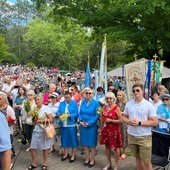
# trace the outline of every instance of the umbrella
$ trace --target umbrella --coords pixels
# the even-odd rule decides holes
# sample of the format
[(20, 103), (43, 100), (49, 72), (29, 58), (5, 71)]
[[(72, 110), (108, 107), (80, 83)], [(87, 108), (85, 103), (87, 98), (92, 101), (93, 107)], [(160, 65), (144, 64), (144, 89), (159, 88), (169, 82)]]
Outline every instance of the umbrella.
[(64, 70), (60, 70), (60, 73), (66, 73), (68, 71)]
[(59, 71), (59, 69), (57, 68), (53, 68), (55, 69), (51, 69), (50, 72), (51, 73), (58, 73)]

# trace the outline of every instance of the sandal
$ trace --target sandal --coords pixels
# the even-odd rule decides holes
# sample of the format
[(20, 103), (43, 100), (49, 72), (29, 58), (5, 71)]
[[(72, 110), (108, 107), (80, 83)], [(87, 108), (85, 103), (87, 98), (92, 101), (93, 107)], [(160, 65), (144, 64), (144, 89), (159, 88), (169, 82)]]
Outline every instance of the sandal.
[(124, 160), (126, 158), (126, 154), (122, 154), (119, 158), (119, 160)]
[(43, 165), (42, 168), (42, 170), (47, 170), (47, 166)]
[(59, 156), (63, 155), (63, 150), (61, 149), (58, 154)]
[(26, 168), (29, 170), (31, 170), (37, 168), (37, 166), (31, 165), (30, 166)]

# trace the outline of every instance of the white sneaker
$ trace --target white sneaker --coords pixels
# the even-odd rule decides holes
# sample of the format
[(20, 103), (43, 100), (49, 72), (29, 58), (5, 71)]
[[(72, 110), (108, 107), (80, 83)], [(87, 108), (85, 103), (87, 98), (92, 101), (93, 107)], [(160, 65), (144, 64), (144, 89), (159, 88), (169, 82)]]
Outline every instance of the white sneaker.
[(29, 152), (30, 151), (30, 147), (29, 146), (26, 150), (26, 152)]

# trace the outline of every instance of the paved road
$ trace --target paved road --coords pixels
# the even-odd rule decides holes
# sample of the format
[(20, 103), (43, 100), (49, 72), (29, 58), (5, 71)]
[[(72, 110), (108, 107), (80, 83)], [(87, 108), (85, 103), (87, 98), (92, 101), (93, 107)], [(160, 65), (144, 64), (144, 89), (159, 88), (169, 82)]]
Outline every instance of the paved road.
[[(75, 162), (71, 163), (69, 163), (69, 159), (65, 160), (66, 161), (61, 161), (61, 156), (58, 156), (58, 151), (54, 152), (48, 159), (48, 170), (87, 170), (91, 168), (85, 167), (84, 168), (83, 164), (85, 156), (80, 154), (82, 153), (81, 152), (79, 148), (77, 151), (77, 158)], [(25, 170), (27, 166), (31, 164), (31, 159), (30, 152), (27, 152), (25, 151), (28, 146), (29, 145), (23, 145), (22, 148), (21, 148), (21, 144), (16, 142), (17, 140), (17, 136), (14, 140), (17, 155), (21, 149), (21, 153), (19, 154), (13, 167), (12, 170)], [(106, 157), (104, 149), (104, 146), (98, 146), (97, 149), (97, 154), (95, 162), (95, 166), (90, 169), (94, 170), (101, 170), (106, 164)], [(135, 170), (135, 161), (134, 157), (130, 156), (127, 156), (125, 160), (121, 160), (119, 163), (119, 170)], [(42, 152), (40, 151), (39, 150), (37, 156), (38, 154), (37, 162), (38, 166), (36, 169), (36, 170), (40, 170), (41, 169), (42, 161)], [(113, 160), (112, 162), (114, 163), (114, 160), (112, 159)], [(56, 148), (58, 149), (57, 145)]]

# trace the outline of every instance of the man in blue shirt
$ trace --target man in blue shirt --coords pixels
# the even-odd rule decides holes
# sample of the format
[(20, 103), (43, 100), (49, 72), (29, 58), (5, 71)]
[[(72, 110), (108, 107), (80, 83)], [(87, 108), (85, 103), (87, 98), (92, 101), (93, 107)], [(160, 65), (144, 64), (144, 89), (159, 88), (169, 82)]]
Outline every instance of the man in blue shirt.
[(11, 147), (10, 134), (8, 126), (7, 121), (3, 113), (0, 112), (0, 133), (1, 131), (0, 140), (0, 170), (6, 169), (10, 169), (11, 163)]

